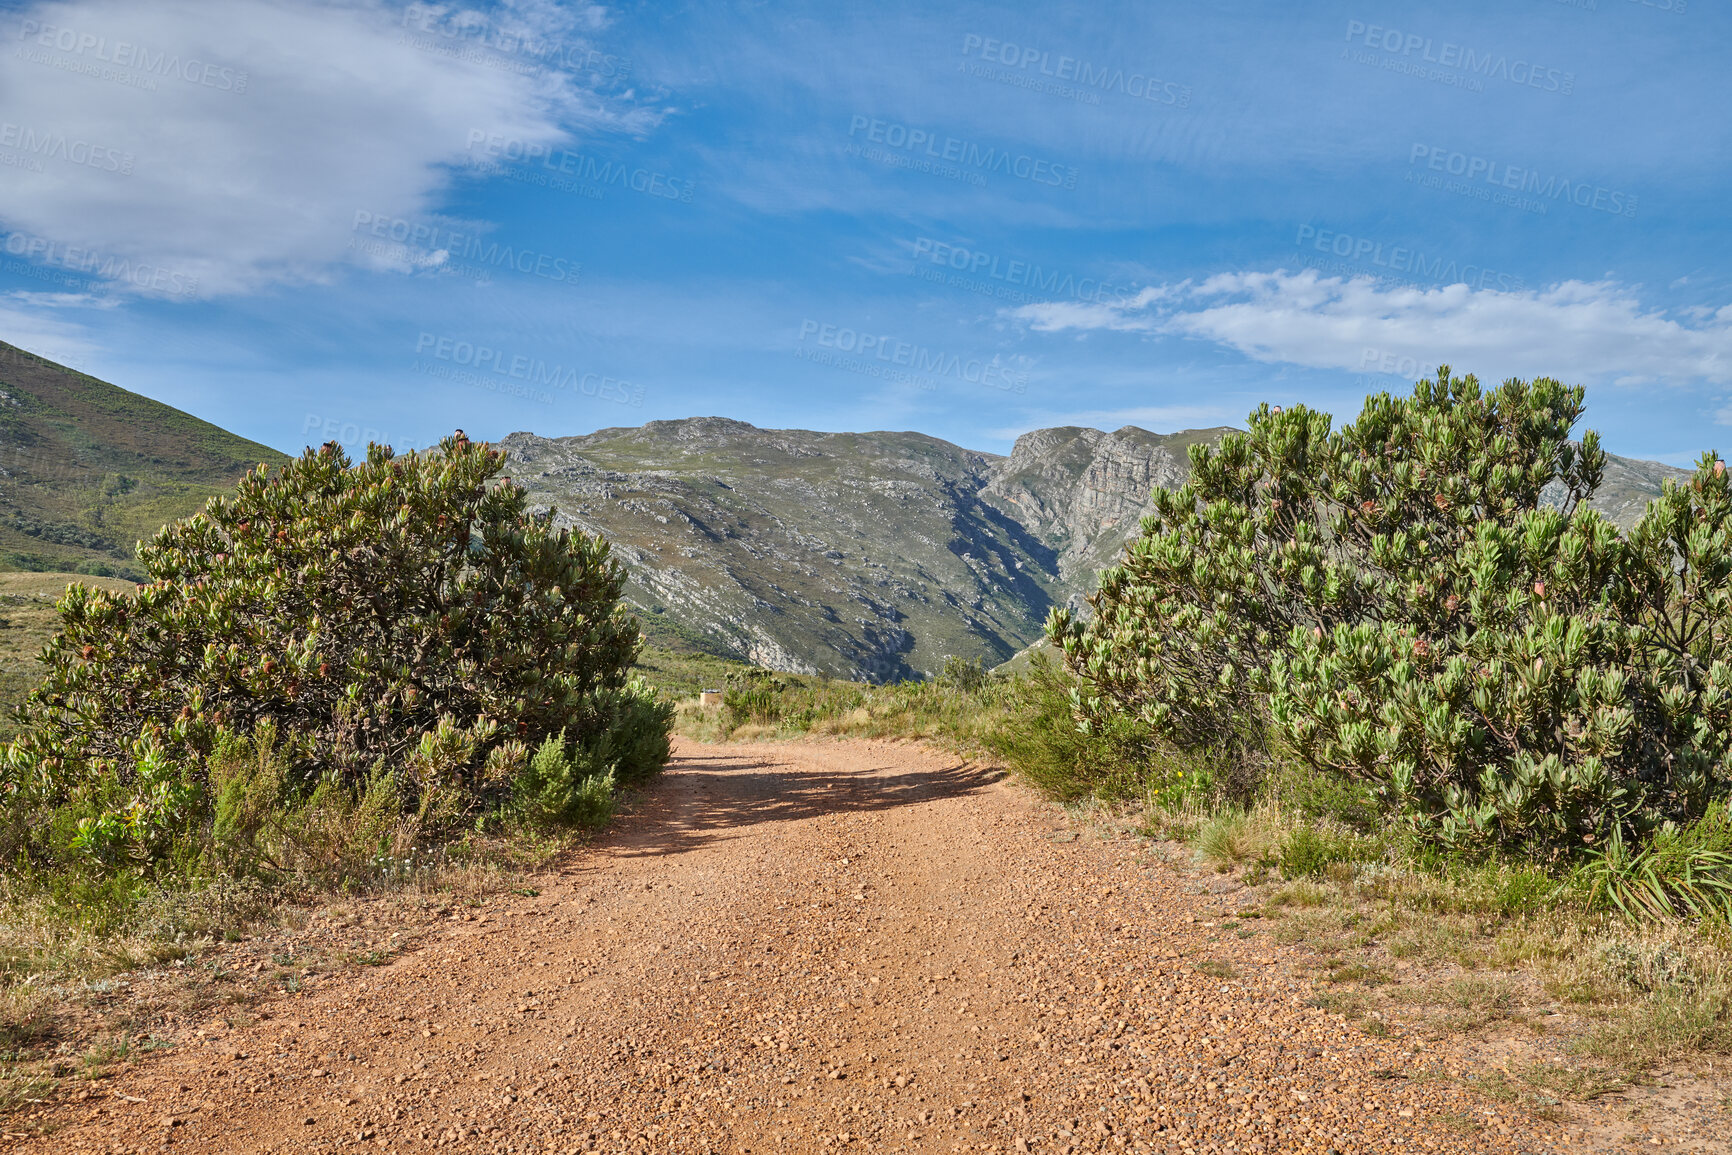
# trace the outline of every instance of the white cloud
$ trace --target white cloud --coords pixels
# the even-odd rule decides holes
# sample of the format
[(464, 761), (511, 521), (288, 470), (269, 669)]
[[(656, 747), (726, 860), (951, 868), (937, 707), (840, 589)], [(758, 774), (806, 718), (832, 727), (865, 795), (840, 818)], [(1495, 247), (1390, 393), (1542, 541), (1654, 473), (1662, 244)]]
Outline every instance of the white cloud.
[(1009, 311), (1037, 331), (1118, 331), (1194, 337), (1229, 347), (1256, 361), (1355, 371), (1373, 370), (1423, 376), (1442, 364), (1492, 380), (1543, 375), (1584, 383), (1732, 383), (1732, 306), (1686, 313), (1687, 322), (1644, 307), (1630, 288), (1610, 282), (1564, 282), (1544, 289), (1513, 292), (1474, 290), (1463, 284), (1428, 289), (1389, 286), (1368, 278), (1345, 279), (1281, 271), (1222, 274), (1144, 290), (1135, 299), (1102, 305), (1036, 304)]
[[(146, 291), (205, 296), (322, 279), (349, 258), (356, 212), (430, 221), (455, 169), (474, 162), (471, 133), (486, 133), (552, 147), (591, 130), (645, 131), (654, 120), (597, 67), (573, 66), (604, 13), (591, 5), (575, 11), (538, 0), (515, 4), (503, 16), (483, 19), (466, 10), (394, 6), (378, 0), (49, 0), (0, 25), (0, 128), (30, 167), (11, 167), (0, 185), (0, 217), (13, 255), (34, 244), (30, 257), (43, 266), (111, 272), (112, 283)], [(568, 48), (559, 67), (514, 44), (522, 33)], [(37, 149), (21, 147), (28, 132)]]

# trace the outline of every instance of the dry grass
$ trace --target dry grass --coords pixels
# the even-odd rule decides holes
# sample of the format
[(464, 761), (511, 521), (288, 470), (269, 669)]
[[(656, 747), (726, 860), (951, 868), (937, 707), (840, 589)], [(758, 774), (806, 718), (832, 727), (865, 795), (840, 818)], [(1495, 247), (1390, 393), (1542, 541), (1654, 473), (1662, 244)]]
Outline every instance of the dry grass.
[(1246, 813), (1227, 811), (1210, 818), (1198, 828), (1194, 841), (1198, 853), (1218, 871), (1225, 872), (1237, 867), (1276, 859), (1291, 825), (1284, 815), (1268, 805), (1260, 805)]
[[(1659, 1065), (1732, 1054), (1732, 944), (1726, 929), (1677, 921), (1643, 923), (1563, 905), (1537, 912), (1505, 913), (1497, 908), (1501, 887), (1494, 877), (1394, 876), (1387, 868), (1369, 867), (1353, 879), (1291, 883), (1271, 889), (1260, 902), (1278, 941), (1309, 946), (1323, 956), (1329, 988), (1317, 997), (1334, 1011), (1362, 1019), (1395, 1006), (1418, 1014), (1423, 1027), (1452, 1034), (1505, 1029), (1534, 1035), (1558, 1033), (1577, 1066), (1545, 1072), (1546, 1085), (1563, 1097), (1582, 1098), (1639, 1079)], [(1401, 982), (1388, 982), (1396, 966), (1408, 970)]]
[[(1650, 1078), (1650, 1072), (1669, 1066), (1705, 1067), (1732, 1053), (1732, 927), (1678, 919), (1636, 922), (1614, 912), (1589, 910), (1569, 884), (1528, 868), (1488, 866), (1445, 873), (1404, 865), (1394, 848), (1375, 861), (1336, 861), (1306, 877), (1281, 878), (1286, 841), (1305, 818), (1265, 803), (1246, 812), (1210, 813), (1195, 805), (1146, 807), (1137, 825), (1145, 838), (1186, 840), (1196, 862), (1218, 872), (1234, 872), (1246, 886), (1242, 902), (1259, 910), (1272, 939), (1317, 953), (1315, 1005), (1349, 1017), (1370, 1033), (1486, 1034), (1544, 1039), (1563, 1059), (1504, 1077), (1508, 1092), (1531, 1106), (1590, 1098)], [(1325, 838), (1354, 838), (1324, 826)], [(1090, 810), (1071, 808), (1076, 817), (1091, 818)], [(1154, 847), (1171, 860), (1168, 842)]]

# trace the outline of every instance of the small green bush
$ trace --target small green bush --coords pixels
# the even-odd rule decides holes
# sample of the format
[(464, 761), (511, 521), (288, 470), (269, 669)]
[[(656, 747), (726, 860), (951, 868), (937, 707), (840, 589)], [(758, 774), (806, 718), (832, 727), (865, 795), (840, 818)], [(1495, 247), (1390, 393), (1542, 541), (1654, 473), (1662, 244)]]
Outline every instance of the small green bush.
[(990, 677), (979, 659), (965, 659), (955, 655), (946, 656), (937, 681), (940, 685), (966, 693), (975, 693), (982, 689)]
[(634, 678), (622, 688), (609, 693), (603, 707), (604, 722), (598, 729), (597, 747), (611, 774), (622, 788), (636, 788), (646, 783), (663, 768), (671, 754), (670, 734), (674, 715), (674, 705), (661, 699), (654, 688), (642, 678)]
[(783, 695), (787, 688), (786, 682), (765, 671), (752, 670), (747, 672), (731, 674), (723, 695), (723, 707), (729, 729), (747, 724), (773, 725), (781, 721), (783, 714)]
[(1001, 727), (987, 739), (989, 748), (1025, 780), (1049, 796), (1064, 802), (1102, 794), (1135, 795), (1144, 787), (1158, 789), (1167, 777), (1158, 761), (1159, 748), (1153, 731), (1133, 718), (1116, 714), (1089, 718), (1078, 711), (1074, 680), (1044, 654), (1036, 653), (1026, 674), (1011, 690), (1011, 711)]
[(1342, 839), (1334, 837), (1312, 825), (1306, 824), (1297, 827), (1290, 832), (1280, 848), (1279, 861), (1283, 877), (1290, 880), (1320, 876), (1332, 864), (1349, 859), (1351, 847)]
[(1494, 876), (1491, 908), (1501, 915), (1512, 916), (1533, 913), (1552, 905), (1560, 892), (1560, 883), (1541, 869), (1530, 865), (1509, 867), (1498, 871)]
[(593, 830), (605, 824), (613, 815), (615, 778), (612, 770), (588, 751), (572, 748), (562, 734), (546, 738), (515, 778), (513, 800), (530, 822)]

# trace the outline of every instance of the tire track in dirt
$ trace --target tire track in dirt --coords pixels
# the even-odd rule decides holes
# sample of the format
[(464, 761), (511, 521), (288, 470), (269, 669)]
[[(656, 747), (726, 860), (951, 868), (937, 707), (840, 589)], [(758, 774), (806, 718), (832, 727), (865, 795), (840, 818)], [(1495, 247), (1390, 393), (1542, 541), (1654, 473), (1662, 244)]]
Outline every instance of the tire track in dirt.
[[(989, 768), (918, 747), (864, 742), (720, 746), (681, 742), (667, 773), (599, 843), (541, 881), (541, 893), (454, 917), (410, 955), (268, 1004), (257, 1023), (196, 1037), (59, 1114), (54, 1134), (22, 1144), (28, 1151), (403, 1152), (1151, 1151), (1576, 1151), (1559, 1123), (1521, 1117), (1465, 1088), (1457, 1077), (1475, 1061), (1465, 1043), (1370, 1037), (1308, 1004), (1302, 952), (1256, 937), (1213, 940), (1198, 922), (1218, 900), (1180, 885), (1183, 876), (1120, 845), (1075, 838), (1059, 813)], [(1197, 969), (1210, 960), (1237, 973), (1224, 979)]]

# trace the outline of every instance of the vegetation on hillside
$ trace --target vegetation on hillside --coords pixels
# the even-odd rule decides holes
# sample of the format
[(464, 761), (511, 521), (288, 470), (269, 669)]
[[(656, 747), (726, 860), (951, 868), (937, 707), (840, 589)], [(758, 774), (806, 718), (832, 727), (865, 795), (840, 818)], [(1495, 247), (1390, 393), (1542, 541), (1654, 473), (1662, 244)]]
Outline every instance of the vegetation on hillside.
[(135, 557), (135, 546), (167, 522), (194, 514), (209, 498), (227, 491), (248, 469), (259, 463), (281, 465), (285, 455), (173, 408), (0, 342), (0, 570), (63, 571), (140, 580), (145, 574)]

